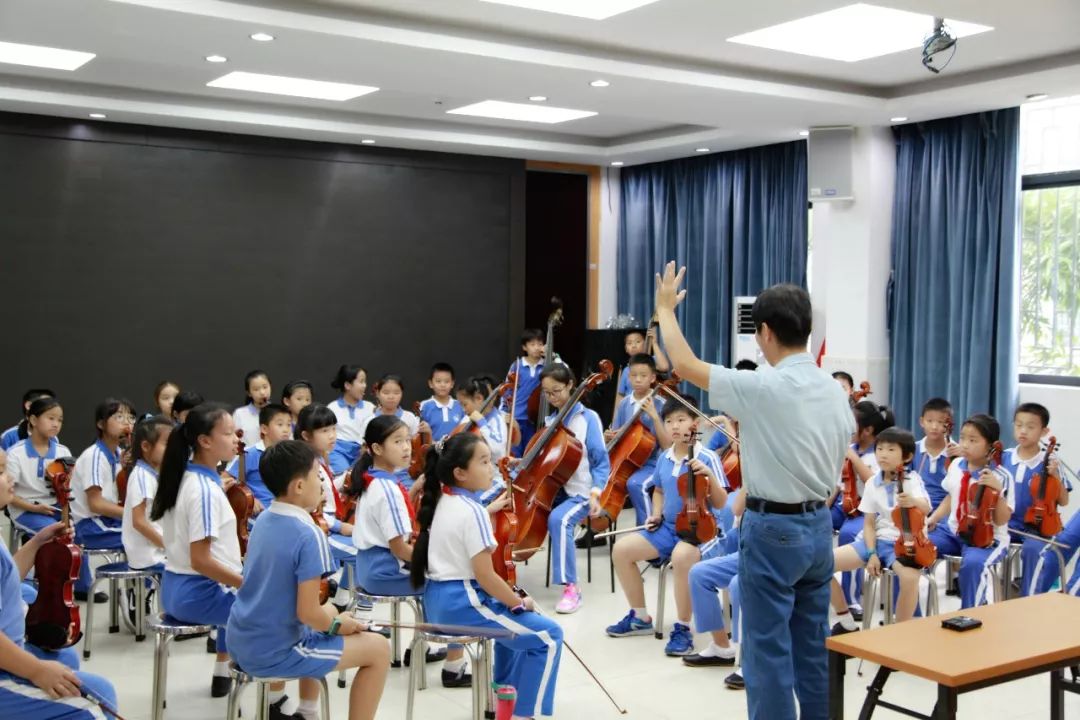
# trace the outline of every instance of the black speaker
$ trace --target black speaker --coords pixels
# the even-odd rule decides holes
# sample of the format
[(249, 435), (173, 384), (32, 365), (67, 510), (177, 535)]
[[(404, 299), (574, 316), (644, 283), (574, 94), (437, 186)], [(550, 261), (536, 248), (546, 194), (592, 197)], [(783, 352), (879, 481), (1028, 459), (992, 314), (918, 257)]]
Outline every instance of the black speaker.
[(584, 404), (595, 411), (600, 417), (603, 427), (609, 427), (614, 414), (614, 408), (619, 377), (627, 359), (624, 347), (624, 341), (627, 330), (586, 330), (584, 346), (584, 365), (580, 370), (580, 377), (584, 377), (595, 371), (600, 360), (606, 359), (611, 360), (615, 368), (612, 378), (598, 387), (583, 400)]

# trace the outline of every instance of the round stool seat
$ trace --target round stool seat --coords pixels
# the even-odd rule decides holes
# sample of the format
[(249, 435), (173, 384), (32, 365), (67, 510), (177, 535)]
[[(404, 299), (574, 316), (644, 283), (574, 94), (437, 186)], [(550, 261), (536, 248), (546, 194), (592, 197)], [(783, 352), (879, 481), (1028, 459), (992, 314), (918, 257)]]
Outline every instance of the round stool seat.
[(437, 644), (461, 644), (461, 645), (486, 642), (489, 639), (481, 636), (448, 634), (416, 630), (415, 635), (420, 637), (426, 642)]
[(90, 548), (79, 546), (82, 554), (93, 557), (110, 556), (123, 556), (125, 553), (123, 548)]
[(157, 616), (148, 619), (147, 623), (149, 628), (156, 633), (173, 637), (195, 635), (209, 632), (214, 629), (214, 625), (204, 624), (192, 624), (181, 621), (165, 613), (161, 613)]
[(154, 576), (160, 573), (156, 570), (151, 568), (145, 569), (135, 569), (130, 567), (126, 561), (122, 561), (106, 564), (98, 567), (95, 571), (96, 576), (104, 579), (125, 580), (136, 580)]
[(400, 595), (382, 595), (369, 592), (360, 585), (355, 585), (353, 591), (355, 595), (364, 597), (374, 602), (381, 603), (392, 603), (422, 598), (423, 594), (423, 590), (411, 593)]

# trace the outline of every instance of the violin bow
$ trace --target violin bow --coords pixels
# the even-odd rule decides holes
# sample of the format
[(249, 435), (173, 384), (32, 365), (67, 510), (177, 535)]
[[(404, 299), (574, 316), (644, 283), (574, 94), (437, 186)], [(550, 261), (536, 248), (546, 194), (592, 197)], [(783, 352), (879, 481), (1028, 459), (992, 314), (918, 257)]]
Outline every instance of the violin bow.
[(667, 385), (658, 385), (657, 390), (663, 389), (666, 396), (677, 401), (693, 413), (710, 424), (718, 431), (724, 434), (732, 442), (736, 444), (740, 444), (739, 439), (722, 426), (711, 419), (708, 415), (696, 408), (685, 400), (676, 392), (665, 386)]
[(111, 716), (117, 720), (126, 720), (122, 715), (105, 700), (96, 694), (95, 692), (84, 686), (80, 686), (80, 694), (93, 704), (98, 706), (104, 713)]
[(510, 639), (518, 637), (518, 633), (508, 629), (465, 625), (434, 623), (405, 623), (385, 622), (363, 618), (354, 613), (353, 618), (367, 625), (368, 630), (379, 628), (411, 629), (434, 634), (483, 637), (490, 639)]

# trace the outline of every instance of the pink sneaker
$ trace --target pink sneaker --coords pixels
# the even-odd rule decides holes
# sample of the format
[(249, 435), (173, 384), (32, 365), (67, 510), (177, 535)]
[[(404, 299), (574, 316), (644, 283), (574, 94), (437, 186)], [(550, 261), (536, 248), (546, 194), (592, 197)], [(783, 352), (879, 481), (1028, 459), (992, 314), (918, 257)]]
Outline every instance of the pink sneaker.
[(575, 584), (566, 584), (562, 597), (555, 609), (557, 613), (564, 614), (572, 614), (578, 610), (582, 601), (582, 597)]

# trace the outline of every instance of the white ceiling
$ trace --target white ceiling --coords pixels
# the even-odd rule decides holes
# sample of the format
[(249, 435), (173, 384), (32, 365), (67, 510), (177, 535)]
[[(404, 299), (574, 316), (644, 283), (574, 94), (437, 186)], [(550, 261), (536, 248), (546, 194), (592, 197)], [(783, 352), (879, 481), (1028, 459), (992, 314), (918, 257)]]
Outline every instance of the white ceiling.
[[(328, 0), (265, 2), (226, 0), (0, 0), (0, 40), (95, 52), (98, 57), (74, 73), (0, 65), (0, 109), (77, 117), (104, 111), (110, 120), (355, 143), (366, 137), (387, 146), (602, 164), (617, 160), (631, 164), (691, 155), (702, 145), (715, 151), (792, 139), (810, 126), (887, 124), (894, 115), (919, 120), (1018, 104), (1030, 93), (1080, 94), (1080, 3), (1075, 0), (883, 0), (888, 6), (992, 25), (995, 31), (961, 40), (955, 59), (940, 77), (921, 67), (918, 49), (851, 64), (726, 43), (727, 37), (848, 4), (848, 0), (663, 0), (600, 22), (470, 0)], [(206, 83), (232, 69), (376, 86), (382, 90), (342, 104), (206, 88)], [(539, 93), (552, 105), (598, 112), (596, 116), (555, 125), (447, 116), (446, 110), (487, 99), (522, 102)], [(247, 37), (258, 30), (276, 35), (275, 42), (257, 43)], [(208, 64), (203, 56), (217, 53), (229, 57), (227, 64)], [(593, 89), (588, 82), (601, 76), (612, 85)]]

